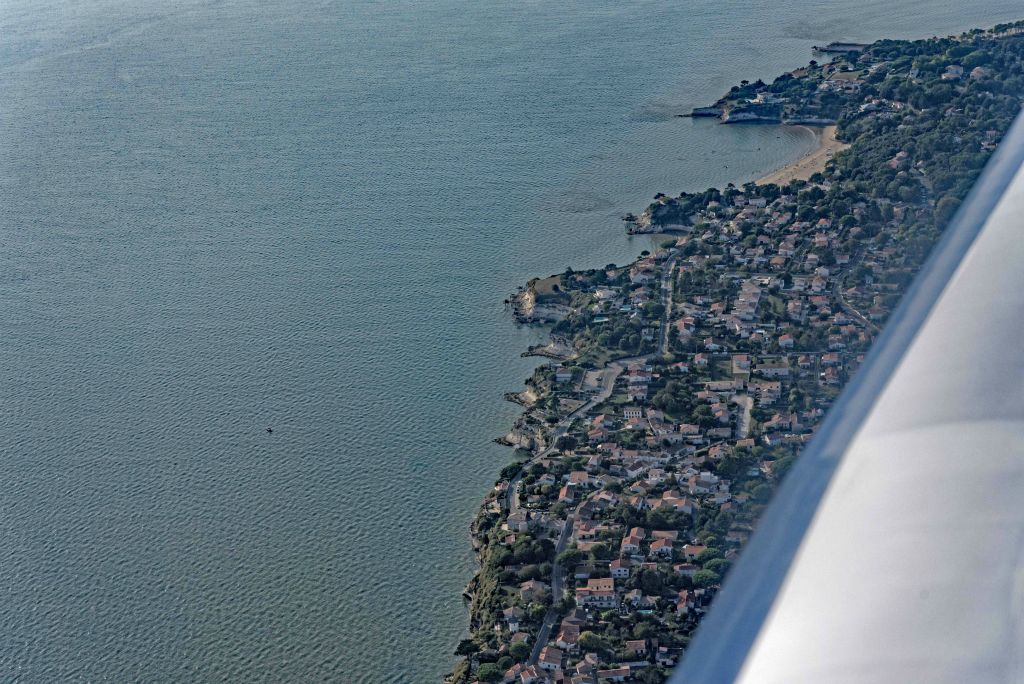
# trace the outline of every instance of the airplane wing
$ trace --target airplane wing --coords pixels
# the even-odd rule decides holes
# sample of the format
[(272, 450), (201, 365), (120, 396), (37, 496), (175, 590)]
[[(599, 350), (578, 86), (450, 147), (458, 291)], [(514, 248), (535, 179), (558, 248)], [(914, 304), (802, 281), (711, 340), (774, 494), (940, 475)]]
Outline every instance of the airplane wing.
[(1024, 167), (1024, 120), (1018, 118), (858, 372), (786, 479), (701, 627), (671, 683), (815, 684), (1024, 683)]

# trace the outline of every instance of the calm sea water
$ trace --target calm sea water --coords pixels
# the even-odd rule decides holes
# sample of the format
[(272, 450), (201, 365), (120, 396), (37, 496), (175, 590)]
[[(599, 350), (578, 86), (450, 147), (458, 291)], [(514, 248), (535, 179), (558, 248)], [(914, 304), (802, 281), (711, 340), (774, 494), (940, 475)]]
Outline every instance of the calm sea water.
[(751, 179), (809, 149), (808, 133), (771, 127), (733, 128), (672, 116), (712, 99), (739, 78), (771, 77), (810, 59), (809, 46), (818, 41), (940, 34), (1016, 17), (1020, 1), (874, 0), (855, 4), (804, 0), (720, 2), (498, 1), (369, 2), (85, 0), (6, 0), (0, 4), (0, 681), (236, 681), (435, 682), (454, 660), (448, 656), (467, 624), (459, 593), (474, 569), (466, 529), (479, 500), (509, 453), (490, 443), (516, 416), (500, 392), (517, 388), (535, 363), (517, 356), (538, 334), (513, 327), (500, 301), (528, 276), (628, 260), (651, 242), (625, 238), (617, 217), (661, 190), (671, 192)]

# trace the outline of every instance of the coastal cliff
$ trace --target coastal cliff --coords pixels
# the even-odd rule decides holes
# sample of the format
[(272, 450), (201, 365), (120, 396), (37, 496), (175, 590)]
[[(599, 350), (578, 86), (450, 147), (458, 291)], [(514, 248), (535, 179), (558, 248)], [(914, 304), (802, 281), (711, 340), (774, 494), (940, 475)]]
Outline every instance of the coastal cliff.
[(558, 276), (554, 276), (547, 278), (536, 278), (531, 280), (510, 299), (513, 313), (517, 321), (525, 323), (550, 322), (556, 322), (564, 318), (568, 314), (570, 301), (561, 288)]

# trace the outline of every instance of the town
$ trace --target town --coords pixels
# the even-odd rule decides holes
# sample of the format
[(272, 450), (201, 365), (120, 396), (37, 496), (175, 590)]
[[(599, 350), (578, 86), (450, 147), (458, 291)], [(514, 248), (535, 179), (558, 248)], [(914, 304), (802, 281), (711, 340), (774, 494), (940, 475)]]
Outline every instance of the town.
[(809, 179), (658, 197), (639, 217), (627, 217), (631, 225), (665, 235), (658, 248), (629, 265), (565, 273), (532, 281), (511, 300), (519, 321), (551, 325), (552, 344), (534, 351), (549, 357), (514, 398), (525, 411), (504, 440), (517, 455), (485, 499), (472, 531), (482, 568), (466, 590), (471, 603), (472, 635), (457, 647), (463, 659), (448, 680), (522, 683), (663, 682), (674, 667), (773, 493), (841, 390), (861, 365), (869, 348), (1020, 107), (1024, 50), (1020, 23), (948, 38), (863, 45), (765, 84), (744, 82), (716, 105), (717, 115), (768, 111), (786, 119), (834, 121), (850, 147)]

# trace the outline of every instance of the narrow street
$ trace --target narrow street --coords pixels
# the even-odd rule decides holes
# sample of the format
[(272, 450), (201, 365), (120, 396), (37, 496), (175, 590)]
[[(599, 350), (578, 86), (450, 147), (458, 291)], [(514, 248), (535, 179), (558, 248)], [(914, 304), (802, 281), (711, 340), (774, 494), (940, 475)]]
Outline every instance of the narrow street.
[[(551, 434), (550, 446), (530, 459), (510, 482), (506, 495), (506, 506), (510, 514), (522, 510), (519, 488), (523, 472), (532, 463), (556, 452), (555, 444), (559, 438), (567, 432), (575, 419), (607, 399), (612, 395), (616, 381), (629, 365), (646, 362), (656, 354), (648, 354), (641, 356), (621, 359), (608, 364), (603, 371), (601, 391), (585, 404), (558, 422)], [(661, 301), (665, 308), (662, 316), (657, 355), (664, 355), (668, 348), (668, 329), (670, 324), (673, 301), (673, 285), (672, 280), (678, 255), (674, 255), (665, 261), (661, 284)], [(529, 664), (535, 664), (539, 658), (540, 652), (549, 639), (559, 615), (553, 605), (546, 614), (532, 649)], [(555, 546), (556, 556), (567, 548), (578, 508), (588, 500), (589, 496), (579, 502), (568, 514)], [(553, 602), (561, 600), (564, 589), (565, 571), (558, 563), (553, 563), (551, 583), (551, 594)]]

